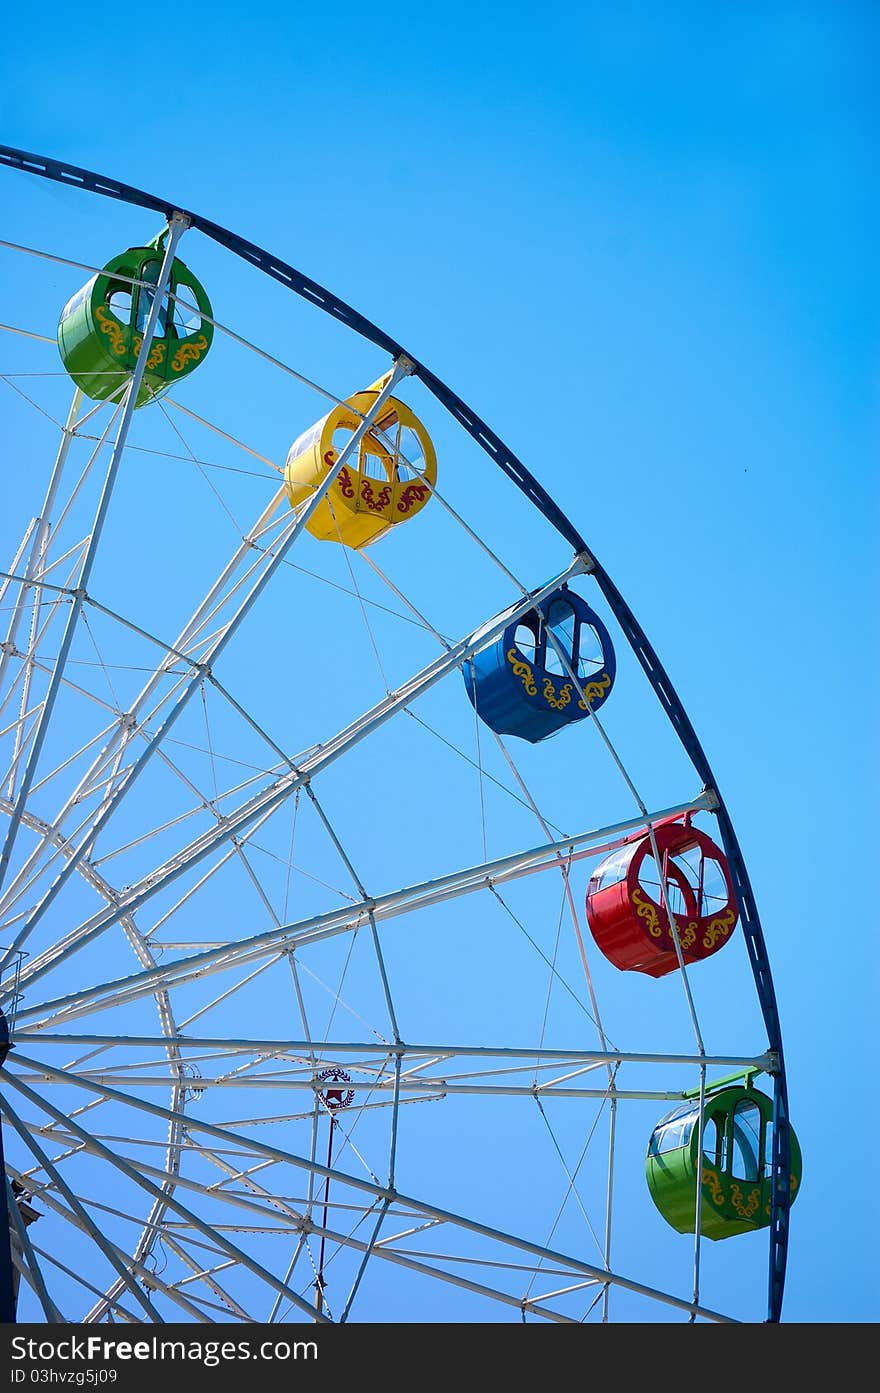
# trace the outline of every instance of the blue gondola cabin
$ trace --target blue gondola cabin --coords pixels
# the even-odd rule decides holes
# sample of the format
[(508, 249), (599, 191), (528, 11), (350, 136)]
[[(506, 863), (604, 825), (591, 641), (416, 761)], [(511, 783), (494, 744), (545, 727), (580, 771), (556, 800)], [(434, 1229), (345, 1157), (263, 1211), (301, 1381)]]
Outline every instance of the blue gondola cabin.
[(574, 592), (563, 586), (538, 608), (530, 610), (509, 624), (498, 641), (473, 656), (463, 669), (467, 693), (480, 718), (496, 733), (515, 735), (535, 744), (599, 709), (610, 693), (615, 677), (615, 657), (609, 634), (597, 614)]

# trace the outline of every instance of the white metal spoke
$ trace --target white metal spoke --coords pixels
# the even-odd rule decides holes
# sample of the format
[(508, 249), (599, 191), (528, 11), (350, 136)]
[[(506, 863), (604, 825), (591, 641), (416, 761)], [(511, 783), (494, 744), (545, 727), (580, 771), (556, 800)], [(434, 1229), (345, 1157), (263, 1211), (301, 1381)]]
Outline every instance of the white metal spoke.
[[(457, 1096), (590, 1099), (602, 1100), (606, 1098), (652, 1100), (660, 1102), (681, 1101), (683, 1096), (680, 1090), (638, 1089), (567, 1087), (552, 1081), (542, 1084), (503, 1085), (499, 1084), (457, 1083), (454, 1079), (421, 1076), (414, 1080), (401, 1080), (400, 1091), (426, 1096), (434, 1094), (443, 1098)], [(249, 1096), (262, 1090), (289, 1090), (315, 1093), (319, 1088), (314, 1082), (302, 1079), (274, 1076), (268, 1079), (253, 1077), (249, 1079), (198, 1079), (198, 1091), (220, 1089), (245, 1091)], [(167, 1090), (169, 1080), (161, 1076), (144, 1076), (130, 1082), (132, 1087)], [(347, 1087), (356, 1094), (365, 1093), (372, 1094), (378, 1086), (377, 1082), (353, 1080)], [(113, 1077), (95, 1072), (82, 1072), (79, 1077), (102, 1087)], [(40, 1073), (22, 1076), (22, 1081), (42, 1085), (46, 1082)], [(388, 1081), (389, 1091), (393, 1084), (393, 1078)]]
[[(239, 1133), (239, 1140), (255, 1153), (269, 1157), (381, 1199), (388, 1199), (413, 1211), (534, 1256), (558, 1263), (576, 1273), (582, 1273), (617, 1285), (711, 1320), (728, 1320), (722, 1313), (702, 1307), (634, 1280), (482, 1223), (478, 1221), (358, 1176), (339, 1171), (303, 1156), (266, 1144), (251, 1136), (243, 1137)], [(92, 1084), (89, 1080), (18, 1054), (17, 1061), (90, 1091), (102, 1093), (131, 1107), (171, 1121), (175, 1115), (171, 1110), (103, 1085)], [(225, 1130), (194, 1117), (182, 1119), (189, 1130), (226, 1140)], [(34, 1101), (51, 1112), (51, 1106), (34, 1095)], [(10, 1076), (18, 1087), (30, 1094), (29, 1089)], [(271, 1278), (270, 1284), (279, 1289), (279, 1279)], [(333, 1235), (339, 1240), (345, 1236)]]
[[(127, 1260), (124, 1265), (114, 1245), (97, 1230), (85, 1208), (35, 1140), (29, 1129), (14, 1111), (5, 1095), (0, 1094), (0, 1109), (63, 1197), (67, 1206), (79, 1225), (87, 1232), (150, 1319), (157, 1322), (160, 1318), (153, 1305), (135, 1282), (129, 1269), (131, 1265)], [(47, 1203), (52, 1202), (44, 1190), (40, 1197)], [(59, 1212), (62, 1206), (57, 1205)]]
[[(72, 593), (69, 586), (53, 585), (44, 581), (33, 581), (32, 588), (48, 592), (51, 596), (51, 600), (47, 607), (48, 611), (34, 640), (34, 651), (46, 634), (56, 615), (60, 613), (64, 601), (70, 598)], [(20, 683), (23, 685), (26, 675), (31, 668), (39, 664), (34, 652), (20, 655), (25, 659), (0, 701), (0, 711), (5, 711)], [(19, 717), (21, 720), (21, 701)], [(49, 667), (45, 671), (52, 671)]]
[(62, 1323), (63, 1318), (51, 1298), (24, 1223), (19, 1206), (7, 1172), (3, 1177), (6, 1190), (7, 1209), (18, 1249), (18, 1255), (13, 1245), (13, 1260), (20, 1254), (23, 1261), (22, 1272), (37, 1295), (42, 1309), (48, 1323)]
[[(128, 893), (123, 909), (133, 910), (207, 856), (229, 838), (240, 835), (256, 817), (275, 811), (285, 800), (412, 701), (438, 683), (530, 605), (525, 601), (491, 620), (323, 746), (319, 751), (294, 764), (289, 773), (277, 778), (271, 785), (225, 816), (223, 825), (200, 837)], [(112, 795), (103, 812), (92, 819), (90, 829), (22, 929), (17, 934), (6, 957), (21, 947), (60, 888), (105, 824), (128, 785), (128, 775), (119, 789)], [(73, 948), (82, 946), (115, 921), (119, 914), (115, 909), (82, 926), (65, 940), (65, 955)], [(160, 730), (148, 740), (146, 749), (129, 769), (141, 769), (172, 724), (173, 712)], [(576, 557), (567, 571), (536, 593), (540, 596), (550, 594), (564, 580), (584, 569), (585, 561)], [(178, 704), (195, 691), (201, 678), (198, 674), (188, 685)], [(42, 961), (38, 958), (30, 967), (31, 976), (39, 973)]]
[[(312, 515), (328, 492), (339, 470), (354, 451), (391, 394), (396, 384), (409, 368), (398, 361), (364, 420), (345, 445), (322, 483), (285, 526), (274, 548), (262, 555), (267, 559), (248, 592), (185, 685), (159, 729), (148, 742), (145, 749), (128, 768), (122, 782), (115, 788), (94, 819), (88, 832), (13, 942), (11, 952), (22, 946), (81, 858), (96, 839), (199, 687), (203, 676), (219, 658), (269, 581), (287, 552), (301, 534)], [(0, 884), (20, 817), (18, 806), (11, 819), (4, 850), (0, 855)], [(84, 562), (78, 589), (84, 591), (88, 579), (92, 545)], [(73, 632), (72, 615), (58, 660), (65, 657)], [(29, 767), (31, 780), (41, 742), (35, 737)], [(57, 684), (54, 672), (43, 714), (44, 718)], [(18, 798), (21, 804), (30, 785), (26, 775)], [(162, 289), (160, 285), (152, 308), (157, 313)], [(92, 538), (95, 545), (101, 527), (97, 524)], [(81, 607), (80, 598), (74, 604)]]
[[(163, 966), (52, 999), (42, 1005), (20, 1009), (20, 1020), (76, 1006), (62, 1013), (68, 1019), (103, 1002), (104, 1007), (135, 999), (143, 992), (227, 968), (274, 952), (281, 946), (296, 948), (355, 930), (374, 916), (376, 920), (388, 919), (523, 876), (556, 867), (559, 852), (575, 856), (577, 849), (593, 843), (601, 844), (643, 825), (641, 818), (578, 834), (562, 843), (550, 843), (364, 901), (299, 922), (287, 924), (176, 960)], [(31, 984), (51, 969), (57, 959), (38, 959), (21, 979)], [(702, 804), (701, 797), (654, 814), (657, 820)], [(91, 937), (102, 930), (103, 926), (91, 929)], [(132, 910), (140, 900), (123, 907)], [(83, 945), (83, 936), (71, 948)]]
[[(175, 1064), (181, 1056), (201, 1066), (214, 1062), (221, 1068), (243, 1058), (249, 1071), (256, 1063), (281, 1062), (285, 1070), (261, 1073), (262, 1080), (277, 1079), (294, 1069), (310, 1075), (341, 1058), (351, 1059), (350, 1068), (383, 1074), (390, 1059), (422, 1062), (410, 1065), (404, 1076), (404, 1082), (433, 1064), (444, 1064), (444, 1078), (475, 1078), (553, 1070), (557, 1075), (556, 1084), (592, 1069), (649, 1064), (667, 1069), (680, 1066), (711, 1067), (729, 1071), (772, 1070), (774, 1062), (770, 1055), (749, 1056), (630, 1053), (553, 1048), (546, 1045), (519, 1047), (510, 1046), (328, 1041), (318, 1045), (308, 1040), (229, 1040), (179, 1035), (176, 1041)], [(97, 1044), (101, 1050), (127, 1048), (133, 1052), (148, 1047), (167, 1050), (169, 1042), (165, 1036), (135, 1036), (30, 1032), (25, 1029), (16, 1032), (16, 1045), (56, 1045), (66, 1050)], [(80, 1076), (100, 1080), (155, 1067), (161, 1061), (153, 1056), (120, 1062), (96, 1071), (77, 1066)], [(168, 1080), (136, 1076), (134, 1082), (168, 1085)], [(479, 1066), (457, 1076), (449, 1071), (468, 1063)], [(391, 1088), (393, 1080), (386, 1078), (384, 1087)], [(307, 1087), (318, 1087), (311, 1076)], [(200, 1086), (209, 1086), (209, 1080), (201, 1079)], [(238, 1065), (230, 1079), (244, 1066)]]
[[(308, 377), (241, 336), (205, 312), (203, 318), (221, 332), (294, 378), (334, 404), (344, 404), (343, 399), (313, 381)], [(64, 257), (20, 244), (0, 239), (1, 247), (59, 264), (98, 274), (104, 269), (82, 261)], [(54, 345), (56, 340), (40, 334), (0, 324), (0, 329), (27, 336)], [(152, 283), (116, 272), (113, 279), (132, 286), (145, 286), (152, 290)], [(196, 309), (186, 298), (169, 291), (165, 295), (169, 300), (182, 303), (185, 309)]]
[[(163, 1245), (172, 1251), (193, 1272), (195, 1280), (202, 1282), (219, 1298), (225, 1308), (239, 1319), (248, 1323), (254, 1319), (218, 1282), (213, 1271), (201, 1268), (188, 1253), (184, 1245), (175, 1240), (167, 1230), (162, 1237)], [(185, 1285), (188, 1278), (177, 1284), (178, 1289)], [(233, 1266), (231, 1262), (223, 1265)]]
[(111, 1299), (103, 1293), (81, 1273), (75, 1272), (54, 1255), (49, 1253), (35, 1244), (34, 1250), (38, 1257), (42, 1258), (46, 1263), (77, 1283), (90, 1293), (99, 1298), (102, 1303), (106, 1301), (106, 1305), (128, 1322), (135, 1324), (139, 1323), (139, 1317), (122, 1305), (120, 1301), (115, 1297)]
[[(172, 1097), (175, 1108), (183, 1099), (181, 1057), (176, 1043), (177, 1029), (168, 995), (160, 987), (154, 995), (159, 1017), (165, 1033), (162, 1038), (169, 1066), (175, 1079)], [(136, 956), (144, 967), (155, 967), (156, 960), (140, 934), (131, 916), (126, 914), (120, 922)], [(134, 1258), (139, 1261), (149, 1250), (154, 1240), (155, 1227), (165, 1207), (159, 1201), (146, 1221), (142, 1234), (134, 1249)], [(169, 1130), (166, 1154), (167, 1177), (172, 1182), (179, 1165), (179, 1127), (175, 1124)], [(114, 892), (99, 874), (90, 868), (84, 868), (84, 873), (101, 895), (111, 903), (114, 898)], [(27, 825), (39, 824), (30, 814), (26, 814), (24, 820)]]
[[(106, 1161), (147, 1193), (180, 1216), (184, 1221), (213, 1242), (236, 1262), (241, 1264), (274, 1289), (280, 1291), (296, 1305), (308, 1312), (309, 1308), (296, 1294), (264, 1267), (202, 1220), (178, 1200), (173, 1194), (163, 1191), (116, 1152), (112, 1151), (68, 1118), (65, 1123), (83, 1143), (86, 1149)], [(34, 1104), (63, 1122), (65, 1116), (47, 1100), (34, 1092), (18, 1076), (10, 1075), (12, 1085)], [(12, 1115), (5, 1101), (2, 1105), (12, 1120)]]
[(169, 278), (177, 244), (187, 224), (182, 218), (172, 218), (154, 297), (143, 333), (142, 349), (130, 380), (122, 409), (119, 428), (107, 470), (89, 540), (79, 573), (73, 601), (42, 709), (39, 726), (33, 737), (29, 756), (0, 855), (0, 888), (3, 883), (14, 844), (60, 685), (96, 556), (126, 441), (128, 431), (146, 365), (147, 354), (158, 322), (159, 312)]
[[(83, 1318), (81, 1323), (91, 1323), (99, 1319), (111, 1308), (123, 1311), (128, 1319), (141, 1320), (120, 1306), (118, 1299), (120, 1293), (126, 1291), (138, 1293), (132, 1286), (132, 1279), (139, 1279), (145, 1289), (157, 1290), (164, 1295), (188, 1317), (200, 1321), (204, 1319), (200, 1311), (177, 1290), (164, 1282), (136, 1258), (131, 1256), (117, 1244), (104, 1237), (106, 1248), (126, 1270), (124, 1275), (117, 1279), (107, 1292), (102, 1292), (80, 1274), (72, 1271), (53, 1257), (41, 1251), (41, 1256), (71, 1277), (99, 1300)], [(95, 1233), (100, 1231), (86, 1212), (84, 1220), (60, 1203), (46, 1185), (39, 1189), (39, 1201), (47, 1206), (57, 1216), (92, 1239)], [(151, 1319), (159, 1322), (158, 1312)], [(99, 1207), (94, 1200), (90, 1207)]]

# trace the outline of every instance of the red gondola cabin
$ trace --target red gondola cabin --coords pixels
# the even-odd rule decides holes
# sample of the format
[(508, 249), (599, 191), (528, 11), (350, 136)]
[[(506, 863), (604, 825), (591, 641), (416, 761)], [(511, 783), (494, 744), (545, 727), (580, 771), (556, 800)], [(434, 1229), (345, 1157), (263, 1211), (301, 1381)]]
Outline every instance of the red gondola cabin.
[(713, 955), (729, 940), (738, 918), (727, 858), (708, 836), (687, 823), (674, 822), (656, 827), (655, 838), (662, 867), (658, 868), (647, 833), (611, 854), (598, 866), (589, 883), (586, 907), (589, 927), (600, 950), (620, 970), (641, 972), (659, 979), (679, 966), (661, 886), (660, 869), (666, 885), (666, 901), (675, 923), (685, 965)]

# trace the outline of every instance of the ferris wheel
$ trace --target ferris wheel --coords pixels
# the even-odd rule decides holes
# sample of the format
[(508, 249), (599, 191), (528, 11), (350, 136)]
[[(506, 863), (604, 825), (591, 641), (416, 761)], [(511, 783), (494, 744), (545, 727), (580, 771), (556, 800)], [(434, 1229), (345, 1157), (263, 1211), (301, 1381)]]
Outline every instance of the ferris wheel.
[(423, 363), (360, 314), (278, 257), (175, 203), (55, 160), (0, 146), (8, 190), (0, 371), (8, 468), (0, 582), (0, 1109), (6, 1186), (0, 1224), (0, 1300), (5, 1320), (58, 1322), (749, 1321), (781, 1319), (790, 1211), (803, 1169), (788, 1110), (780, 1024), (759, 913), (730, 816), (701, 745), (658, 655), (586, 538), (497, 434)]

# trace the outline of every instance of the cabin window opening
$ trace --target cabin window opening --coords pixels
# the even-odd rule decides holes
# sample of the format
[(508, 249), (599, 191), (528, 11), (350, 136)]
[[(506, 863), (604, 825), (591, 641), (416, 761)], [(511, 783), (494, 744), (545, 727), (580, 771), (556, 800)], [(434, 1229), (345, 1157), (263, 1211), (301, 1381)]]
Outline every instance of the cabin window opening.
[(763, 1160), (763, 1174), (764, 1178), (768, 1178), (772, 1177), (773, 1169), (773, 1122), (771, 1118), (766, 1124), (765, 1129)]
[(529, 664), (535, 664), (538, 642), (536, 628), (526, 622), (520, 621), (515, 629), (514, 643)]
[(360, 451), (359, 469), (364, 476), (385, 482), (396, 482), (395, 466), (400, 450), (401, 427), (396, 416), (392, 414), (384, 418), (380, 426), (377, 422), (363, 438)]
[(731, 1174), (735, 1178), (751, 1182), (758, 1181), (761, 1177), (763, 1162), (761, 1147), (761, 1111), (753, 1101), (742, 1101), (735, 1106), (732, 1119), (731, 1142), (732, 1157)]
[(351, 438), (352, 432), (349, 427), (338, 427), (333, 431), (332, 440), (332, 445), (338, 457), (343, 451), (348, 444)]
[(173, 303), (172, 327), (177, 337), (186, 337), (195, 333), (200, 327), (202, 320), (202, 314), (196, 303), (195, 291), (189, 285), (179, 284), (174, 286), (174, 292), (177, 297)]
[(124, 325), (128, 326), (131, 320), (132, 298), (131, 287), (118, 285), (111, 288), (107, 298), (107, 305), (112, 314)]
[(648, 895), (655, 904), (661, 906), (665, 911), (666, 905), (674, 915), (687, 915), (690, 911), (686, 895), (686, 879), (673, 860), (667, 861), (666, 888), (666, 896), (665, 903), (661, 885), (661, 879), (656, 862), (652, 854), (648, 854), (643, 859), (639, 868), (638, 879), (640, 888)]
[(696, 1118), (690, 1105), (686, 1111), (673, 1114), (656, 1128), (652, 1136), (649, 1148), (649, 1155), (658, 1155), (682, 1148), (688, 1144)]
[[(146, 283), (139, 287), (137, 307), (136, 328), (139, 333), (144, 333), (155, 295), (155, 289), (161, 269), (161, 264), (157, 259), (146, 263), (141, 269), (139, 279)], [(166, 317), (166, 308), (164, 304), (159, 312), (155, 329), (155, 337), (164, 337), (167, 328)]]
[(569, 665), (574, 670), (577, 660), (575, 647), (576, 627), (576, 618), (573, 606), (564, 601), (555, 600), (550, 606), (547, 613), (547, 625), (545, 658), (543, 665), (546, 672), (554, 676), (567, 677)]
[[(389, 475), (386, 449), (373, 435), (367, 435), (361, 438), (359, 449), (356, 455), (350, 450), (342, 467), (356, 472), (366, 478), (387, 483)], [(351, 442), (355, 429), (348, 423), (337, 425), (332, 434), (332, 446), (336, 454), (337, 463)]]
[(671, 859), (693, 890), (698, 904), (698, 913), (704, 918), (724, 911), (729, 898), (727, 885), (720, 862), (715, 857), (705, 856), (698, 845), (675, 854)]
[(625, 846), (608, 858), (598, 870), (590, 882), (589, 889), (590, 894), (625, 880), (634, 851), (633, 846)]
[(605, 665), (604, 650), (598, 634), (591, 624), (583, 622), (578, 625), (577, 658), (576, 674), (580, 679), (589, 679), (601, 672)]
[(384, 483), (388, 483), (391, 477), (391, 458), (383, 446), (379, 446), (377, 442), (365, 439), (362, 443), (358, 465), (359, 472), (364, 477)]
[(705, 1120), (703, 1138), (703, 1152), (705, 1158), (711, 1166), (719, 1169), (722, 1165), (723, 1128), (719, 1127), (718, 1118), (714, 1115), (709, 1115)]
[(699, 912), (704, 918), (724, 911), (729, 901), (729, 891), (721, 864), (715, 857), (704, 857), (702, 865), (702, 882), (699, 907)]
[(424, 481), (425, 463), (423, 448), (418, 434), (411, 427), (399, 427), (394, 457), (398, 481), (405, 483), (413, 481)]

